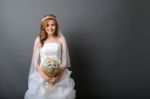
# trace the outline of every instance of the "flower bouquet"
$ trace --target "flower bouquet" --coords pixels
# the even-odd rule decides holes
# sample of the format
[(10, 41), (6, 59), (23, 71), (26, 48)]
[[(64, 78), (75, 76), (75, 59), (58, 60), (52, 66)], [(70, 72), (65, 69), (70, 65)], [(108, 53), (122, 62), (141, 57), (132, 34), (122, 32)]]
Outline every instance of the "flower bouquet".
[(45, 74), (50, 77), (54, 77), (59, 73), (60, 69), (58, 61), (53, 59), (54, 58), (50, 58), (48, 56), (42, 64), (42, 69)]

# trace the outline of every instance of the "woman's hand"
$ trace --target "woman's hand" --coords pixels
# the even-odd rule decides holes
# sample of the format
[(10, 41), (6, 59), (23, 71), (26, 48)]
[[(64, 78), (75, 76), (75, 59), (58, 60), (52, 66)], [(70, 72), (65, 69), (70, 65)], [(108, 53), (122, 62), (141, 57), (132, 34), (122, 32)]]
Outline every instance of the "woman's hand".
[(53, 84), (55, 80), (54, 78), (50, 78), (50, 79), (46, 81), (51, 85), (53, 85)]

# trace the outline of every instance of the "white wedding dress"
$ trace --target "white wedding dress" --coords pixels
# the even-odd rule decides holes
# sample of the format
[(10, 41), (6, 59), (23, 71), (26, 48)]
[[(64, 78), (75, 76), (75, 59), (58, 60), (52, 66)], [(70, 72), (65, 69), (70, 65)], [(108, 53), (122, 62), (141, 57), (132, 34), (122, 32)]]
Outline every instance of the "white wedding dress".
[[(57, 82), (53, 87), (48, 86), (47, 80), (46, 82), (41, 75), (36, 71), (35, 71), (31, 74), (29, 78), (31, 80), (28, 83), (28, 89), (25, 94), (24, 99), (75, 99), (75, 94), (76, 92), (74, 88), (75, 84), (74, 80), (70, 77), (71, 73), (72, 72), (68, 69), (65, 69), (65, 70), (62, 76)], [(54, 58), (58, 60), (58, 62), (61, 62), (61, 45), (58, 43), (45, 43), (41, 49), (40, 47), (40, 63), (42, 63), (46, 57)]]

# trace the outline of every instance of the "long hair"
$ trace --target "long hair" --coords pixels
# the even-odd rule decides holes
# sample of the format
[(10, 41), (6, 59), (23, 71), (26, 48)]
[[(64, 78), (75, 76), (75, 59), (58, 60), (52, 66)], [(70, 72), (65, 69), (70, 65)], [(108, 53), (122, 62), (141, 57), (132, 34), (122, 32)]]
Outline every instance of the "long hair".
[(41, 44), (43, 47), (44, 42), (48, 37), (48, 35), (45, 30), (45, 29), (48, 25), (48, 22), (51, 20), (53, 20), (56, 26), (56, 29), (53, 35), (55, 36), (59, 36), (58, 35), (59, 26), (57, 21), (56, 16), (55, 16), (51, 14), (49, 15), (45, 15), (44, 18), (46, 17), (50, 17), (48, 18), (47, 18), (42, 21), (41, 20), (40, 31), (39, 35)]

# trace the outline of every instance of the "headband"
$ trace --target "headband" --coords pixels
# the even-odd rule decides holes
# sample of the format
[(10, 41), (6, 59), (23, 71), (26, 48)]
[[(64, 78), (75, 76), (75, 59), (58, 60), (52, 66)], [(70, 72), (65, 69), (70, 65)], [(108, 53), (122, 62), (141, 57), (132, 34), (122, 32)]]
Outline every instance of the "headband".
[(49, 18), (56, 19), (55, 17), (51, 16), (47, 16), (43, 18), (42, 21), (42, 22), (47, 19)]

